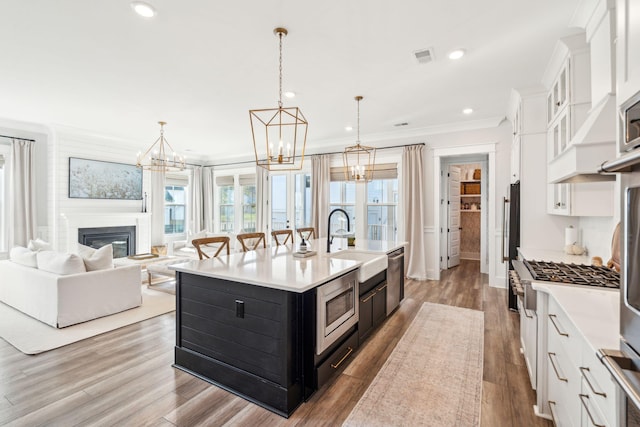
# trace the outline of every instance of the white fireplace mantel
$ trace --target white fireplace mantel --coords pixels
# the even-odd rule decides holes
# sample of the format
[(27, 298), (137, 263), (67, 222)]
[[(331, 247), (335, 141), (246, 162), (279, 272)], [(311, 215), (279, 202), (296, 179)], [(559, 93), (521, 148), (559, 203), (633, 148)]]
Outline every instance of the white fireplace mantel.
[(58, 248), (62, 251), (72, 252), (76, 249), (78, 241), (78, 228), (130, 226), (136, 226), (136, 253), (145, 253), (150, 252), (151, 240), (151, 213), (132, 212), (110, 213), (60, 213), (62, 229), (65, 236), (60, 242), (66, 242), (66, 247)]

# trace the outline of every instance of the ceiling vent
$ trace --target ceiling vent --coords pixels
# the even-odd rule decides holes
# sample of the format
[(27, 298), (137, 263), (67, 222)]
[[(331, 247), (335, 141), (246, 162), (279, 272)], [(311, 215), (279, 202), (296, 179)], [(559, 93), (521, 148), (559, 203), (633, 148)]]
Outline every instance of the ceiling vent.
[(431, 62), (433, 59), (433, 48), (428, 48), (423, 50), (415, 51), (414, 53), (416, 60), (421, 64), (425, 64)]

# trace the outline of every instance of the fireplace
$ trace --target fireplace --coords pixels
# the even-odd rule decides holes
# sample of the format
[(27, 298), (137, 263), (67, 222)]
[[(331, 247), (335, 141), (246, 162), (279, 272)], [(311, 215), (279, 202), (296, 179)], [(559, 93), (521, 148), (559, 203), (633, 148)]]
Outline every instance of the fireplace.
[(118, 227), (78, 228), (78, 242), (86, 246), (98, 249), (108, 244), (112, 244), (113, 248), (113, 257), (118, 258), (136, 254), (136, 226), (120, 226)]

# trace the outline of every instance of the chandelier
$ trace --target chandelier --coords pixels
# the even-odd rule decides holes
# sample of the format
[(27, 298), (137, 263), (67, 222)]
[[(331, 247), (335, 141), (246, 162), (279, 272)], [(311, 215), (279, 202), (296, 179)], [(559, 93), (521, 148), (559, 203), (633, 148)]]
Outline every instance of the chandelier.
[(346, 181), (364, 182), (371, 181), (373, 177), (375, 162), (375, 157), (376, 149), (373, 147), (365, 146), (360, 144), (360, 102), (363, 98), (361, 95), (354, 98), (357, 102), (357, 136), (356, 145), (346, 147), (343, 153), (343, 157), (345, 177)]
[(160, 127), (160, 136), (144, 153), (138, 152), (136, 166), (151, 171), (160, 172), (181, 171), (185, 169), (185, 160), (183, 156), (177, 155), (164, 136), (164, 126), (167, 122), (159, 121)]
[(274, 34), (279, 37), (279, 95), (278, 108), (249, 110), (255, 156), (257, 165), (271, 171), (292, 170), (301, 170), (303, 162), (306, 142), (308, 123), (301, 110), (297, 107), (283, 107), (282, 98), (282, 38), (288, 34), (286, 28), (274, 28)]

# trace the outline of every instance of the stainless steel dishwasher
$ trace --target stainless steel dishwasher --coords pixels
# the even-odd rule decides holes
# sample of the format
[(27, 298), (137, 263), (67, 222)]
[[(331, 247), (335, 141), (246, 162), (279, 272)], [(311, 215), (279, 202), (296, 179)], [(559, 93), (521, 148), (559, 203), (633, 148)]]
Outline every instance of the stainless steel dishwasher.
[(404, 297), (404, 247), (388, 254), (387, 283), (387, 291), (386, 308), (387, 316), (391, 314), (397, 307), (399, 303)]

